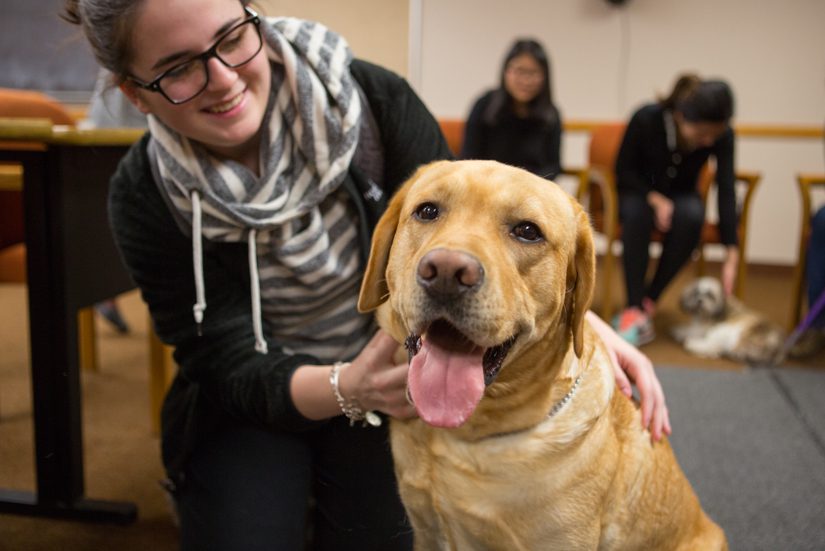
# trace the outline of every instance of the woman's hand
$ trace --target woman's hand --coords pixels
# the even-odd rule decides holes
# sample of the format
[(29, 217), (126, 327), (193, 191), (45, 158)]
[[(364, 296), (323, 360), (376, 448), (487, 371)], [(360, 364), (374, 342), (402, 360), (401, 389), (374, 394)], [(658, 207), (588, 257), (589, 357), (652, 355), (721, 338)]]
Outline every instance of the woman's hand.
[(398, 419), (406, 419), (416, 416), (415, 408), (407, 401), (406, 392), (408, 365), (406, 361), (401, 364), (397, 364), (392, 360), (400, 345), (387, 333), (380, 329), (349, 366), (341, 370), (339, 377), (339, 389), (345, 400), (357, 402), (363, 411), (378, 410)]
[(738, 270), (739, 254), (738, 247), (730, 246), (727, 249), (727, 254), (721, 269), (721, 281), (726, 295), (730, 295), (733, 293)]
[(641, 403), (642, 425), (649, 430), (655, 442), (660, 440), (664, 434), (671, 434), (672, 430), (670, 424), (664, 393), (648, 357), (636, 348), (625, 341), (606, 323), (592, 312), (588, 310), (587, 319), (605, 343), (612, 360), (617, 385), (621, 392), (628, 397), (632, 396), (632, 383), (638, 388)]
[(660, 193), (653, 191), (648, 193), (647, 200), (649, 205), (653, 208), (654, 214), (654, 223), (656, 228), (660, 231), (665, 233), (670, 230), (672, 222), (672, 217), (674, 208), (672, 200)]

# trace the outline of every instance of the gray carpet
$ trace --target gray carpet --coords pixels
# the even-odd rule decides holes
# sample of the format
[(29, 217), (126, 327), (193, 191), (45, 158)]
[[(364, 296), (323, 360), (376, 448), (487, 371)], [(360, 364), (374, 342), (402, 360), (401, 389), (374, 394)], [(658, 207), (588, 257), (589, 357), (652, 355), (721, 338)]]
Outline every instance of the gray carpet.
[(777, 370), (755, 369), (740, 372), (667, 367), (657, 367), (657, 372), (665, 389), (674, 432), (671, 441), (679, 461), (696, 491), (705, 510), (725, 530), (732, 550), (753, 551), (825, 550), (825, 376), (825, 372), (802, 369), (782, 368)]

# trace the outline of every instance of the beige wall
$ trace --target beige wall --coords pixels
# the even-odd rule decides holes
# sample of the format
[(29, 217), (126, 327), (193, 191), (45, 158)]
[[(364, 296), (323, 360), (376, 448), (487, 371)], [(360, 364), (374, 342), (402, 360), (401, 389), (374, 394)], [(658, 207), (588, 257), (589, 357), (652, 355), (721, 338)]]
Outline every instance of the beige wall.
[[(811, 124), (821, 127), (825, 121), (825, 0), (629, 0), (624, 8), (616, 8), (601, 0), (412, 0), (412, 22), (420, 21), (420, 27), (413, 29), (413, 45), (420, 37), (421, 53), (411, 52), (418, 66), (410, 67), (411, 79), (427, 105), (438, 116), (465, 116), (474, 98), (497, 81), (502, 57), (514, 37), (527, 35), (539, 38), (552, 54), (555, 97), (565, 119), (624, 119), (641, 103), (668, 89), (679, 71), (692, 69), (706, 76), (724, 76), (732, 85), (737, 101), (737, 123)], [(756, 196), (750, 232), (749, 259), (758, 262), (788, 264), (796, 262), (795, 245), (799, 228), (799, 204), (794, 176), (797, 171), (825, 171), (825, 151), (822, 140), (747, 138), (738, 141), (737, 162), (739, 167), (762, 171), (764, 178)], [(566, 135), (562, 152), (566, 164), (580, 164), (584, 162), (586, 142), (582, 136)]]
[[(825, 120), (825, 33), (820, 29), (825, 18), (825, 0), (631, 0), (622, 8), (615, 8), (603, 0), (353, 0), (257, 0), (268, 15), (289, 15), (321, 21), (347, 38), (357, 56), (376, 62), (407, 77), (436, 116), (463, 117), (482, 90), (495, 84), (503, 54), (514, 37), (527, 35), (539, 38), (549, 50), (553, 64), (555, 98), (566, 119), (625, 119), (636, 106), (669, 89), (678, 71), (693, 70), (707, 76), (722, 76), (731, 83), (737, 98), (737, 123), (822, 125)], [(795, 244), (799, 227), (799, 202), (793, 176), (800, 171), (825, 171), (825, 149), (819, 139), (741, 138), (738, 143), (737, 166), (763, 172), (763, 180), (755, 199), (748, 250), (750, 261), (792, 265), (796, 258)], [(563, 158), (567, 165), (584, 164), (587, 139), (572, 133), (564, 137)]]
[(256, 4), (263, 7), (266, 15), (275, 16), (291, 16), (318, 21), (345, 37), (349, 43), (356, 57), (360, 57), (388, 68), (402, 75), (408, 75), (408, 48), (409, 4), (408, 0), (257, 0)]

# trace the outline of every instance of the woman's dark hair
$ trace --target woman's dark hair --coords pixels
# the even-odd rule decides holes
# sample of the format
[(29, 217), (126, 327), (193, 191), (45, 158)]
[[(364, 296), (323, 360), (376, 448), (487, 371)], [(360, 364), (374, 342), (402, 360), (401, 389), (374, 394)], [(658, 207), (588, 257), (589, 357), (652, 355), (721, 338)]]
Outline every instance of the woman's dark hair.
[(686, 120), (693, 122), (727, 122), (734, 114), (734, 104), (733, 95), (728, 84), (720, 80), (701, 80), (698, 76), (690, 74), (679, 77), (672, 91), (668, 97), (659, 102), (664, 108), (680, 112)]
[(505, 76), (509, 63), (515, 58), (523, 54), (528, 54), (539, 64), (543, 72), (544, 77), (541, 89), (535, 98), (528, 103), (529, 117), (540, 119), (549, 124), (555, 123), (558, 119), (558, 111), (552, 100), (550, 60), (543, 47), (538, 41), (531, 39), (517, 39), (506, 55), (500, 73), (500, 87), (495, 91), (483, 116), (486, 123), (494, 124), (499, 121), (502, 115), (513, 108), (514, 100), (506, 89), (505, 82)]
[[(129, 74), (128, 68), (132, 60), (131, 43), (134, 20), (144, 0), (65, 0), (62, 18), (70, 23), (81, 26), (84, 34), (99, 65), (108, 70), (117, 82), (124, 80)], [(249, 5), (251, 0), (238, 0), (244, 6)]]

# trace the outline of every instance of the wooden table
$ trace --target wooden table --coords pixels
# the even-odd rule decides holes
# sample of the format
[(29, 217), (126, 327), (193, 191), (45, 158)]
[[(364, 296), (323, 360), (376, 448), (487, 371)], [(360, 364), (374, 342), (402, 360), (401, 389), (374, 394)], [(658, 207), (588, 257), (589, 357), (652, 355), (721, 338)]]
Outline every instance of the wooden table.
[(138, 130), (62, 130), (46, 121), (21, 121), (17, 119), (0, 119), (0, 161), (22, 164), (27, 258), (33, 412), (36, 467), (36, 491), (28, 492), (0, 489), (0, 512), (81, 520), (127, 523), (136, 519), (137, 510), (133, 503), (95, 500), (85, 497), (84, 482), (80, 375), (78, 357), (77, 310), (135, 287), (122, 264), (108, 226), (106, 202), (109, 180), (125, 150), (142, 134)]

